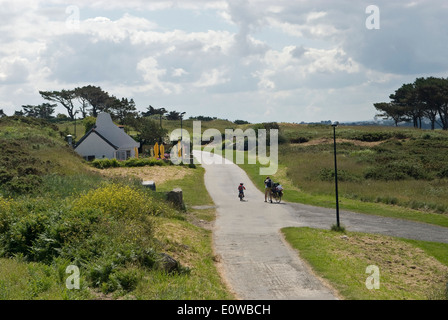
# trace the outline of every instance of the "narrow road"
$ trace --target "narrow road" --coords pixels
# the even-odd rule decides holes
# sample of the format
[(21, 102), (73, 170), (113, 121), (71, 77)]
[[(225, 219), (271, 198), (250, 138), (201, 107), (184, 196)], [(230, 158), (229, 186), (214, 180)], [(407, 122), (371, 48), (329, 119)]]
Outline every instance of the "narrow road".
[[(336, 299), (332, 291), (310, 273), (309, 269), (299, 257), (296, 252), (285, 243), (279, 230), (286, 226), (301, 226), (298, 216), (292, 213), (284, 207), (264, 202), (264, 195), (253, 184), (244, 171), (234, 164), (216, 155), (199, 151), (194, 151), (194, 155), (202, 164), (206, 171), (205, 176), (205, 185), (217, 207), (217, 218), (215, 223), (214, 238), (215, 251), (221, 258), (223, 275), (228, 282), (238, 298), (247, 300), (300, 299), (306, 300), (317, 299), (321, 300)], [(244, 183), (246, 190), (245, 201), (239, 201), (237, 188), (240, 182)], [(222, 164), (209, 164), (213, 160)]]
[[(337, 299), (332, 291), (316, 278), (294, 251), (285, 243), (279, 229), (289, 226), (304, 226), (327, 229), (336, 221), (335, 210), (294, 203), (269, 204), (264, 202), (264, 195), (253, 184), (245, 172), (232, 162), (206, 152), (194, 151), (194, 156), (198, 159), (203, 159), (202, 164), (205, 169), (205, 185), (217, 207), (217, 216), (214, 233), (215, 252), (221, 256), (224, 276), (239, 298), (248, 300), (259, 299)], [(381, 234), (412, 239), (448, 243), (448, 228), (398, 219), (341, 211), (340, 216), (341, 223), (350, 231), (356, 231)], [(241, 181), (247, 187), (245, 202), (240, 202), (237, 196), (237, 187)]]
[[(391, 218), (365, 214), (344, 211), (340, 211), (340, 224), (346, 227), (348, 231), (382, 234), (396, 237), (435, 242), (448, 243), (448, 228), (401, 219)], [(284, 207), (300, 221), (300, 225), (314, 228), (329, 229), (332, 225), (336, 223), (336, 210), (295, 203), (281, 203)]]

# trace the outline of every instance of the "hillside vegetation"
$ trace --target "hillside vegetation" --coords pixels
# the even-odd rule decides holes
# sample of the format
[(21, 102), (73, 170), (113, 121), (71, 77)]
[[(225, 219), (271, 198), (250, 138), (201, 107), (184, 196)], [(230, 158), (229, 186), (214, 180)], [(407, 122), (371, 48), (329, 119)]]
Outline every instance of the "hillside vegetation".
[[(360, 126), (349, 126), (341, 125), (336, 129), (339, 193), (343, 205), (345, 199), (374, 204), (383, 204), (431, 213), (440, 214), (448, 219), (448, 162), (448, 132), (443, 130), (423, 130), (406, 127)], [(280, 171), (275, 177), (289, 181), (279, 181), (288, 184), (308, 195), (334, 196), (333, 128), (329, 125), (280, 123), (250, 124), (239, 125), (223, 120), (201, 121), (202, 131), (211, 128), (217, 129), (223, 134), (226, 128), (237, 129), (279, 127), (279, 157)], [(163, 126), (171, 131), (180, 127), (180, 122), (163, 120)], [(193, 134), (192, 120), (183, 121), (183, 128)], [(258, 166), (241, 165), (247, 171), (258, 171)], [(264, 177), (257, 178), (251, 174), (253, 178), (260, 180), (261, 185)], [(300, 201), (300, 197), (293, 200)], [(288, 201), (288, 192), (285, 197)]]
[[(88, 165), (68, 147), (63, 137), (55, 126), (35, 119), (18, 117), (0, 119), (0, 145), (3, 152), (0, 159), (1, 182), (0, 187), (0, 299), (197, 299), (225, 299), (230, 297), (214, 266), (210, 232), (189, 222), (187, 213), (178, 211), (166, 202), (162, 194), (152, 192), (141, 186), (140, 180), (130, 177), (109, 177)], [(67, 287), (66, 282), (70, 275), (66, 270), (68, 266), (77, 266), (80, 272), (80, 288), (76, 289)], [(183, 168), (191, 171), (187, 180), (190, 185), (203, 185), (203, 168)]]
[[(106, 169), (104, 163), (98, 169), (85, 163), (67, 144), (63, 137), (74, 127), (69, 122), (56, 126), (37, 119), (18, 117), (0, 118), (0, 260), (0, 299), (102, 299), (107, 298), (146, 299), (232, 299), (216, 270), (211, 242), (211, 231), (205, 228), (214, 218), (214, 209), (198, 210), (191, 207), (213, 205), (205, 189), (203, 181), (204, 168), (168, 166), (158, 160), (131, 160), (129, 166)], [(340, 208), (362, 212), (408, 218), (446, 226), (448, 222), (448, 163), (448, 132), (386, 127), (353, 127), (341, 125), (336, 129)], [(285, 200), (334, 207), (334, 181), (333, 130), (329, 125), (273, 124), (280, 129), (279, 170), (272, 178), (285, 185)], [(188, 213), (180, 212), (166, 203), (161, 195), (142, 188), (133, 165), (148, 165), (149, 171), (160, 176), (163, 170), (173, 171), (171, 178), (158, 185), (158, 190), (168, 191), (176, 187), (183, 188)], [(225, 128), (262, 128), (269, 124), (237, 124), (224, 120), (202, 121), (202, 131), (212, 128), (224, 133)], [(81, 272), (81, 288), (72, 291), (66, 287), (68, 265), (78, 266)], [(258, 165), (241, 165), (261, 189), (264, 177), (259, 176)], [(169, 132), (180, 127), (180, 121), (163, 120), (162, 124)], [(193, 134), (192, 120), (183, 120), (183, 127)]]
[(0, 119), (0, 142), (2, 151), (0, 155), (0, 173), (1, 193), (12, 194), (30, 193), (35, 192), (42, 182), (44, 176), (51, 174), (68, 175), (87, 173), (88, 169), (73, 150), (69, 148), (67, 144), (62, 137), (57, 127), (49, 124), (42, 120), (32, 118), (18, 117), (8, 117)]
[[(343, 198), (359, 200), (365, 202), (382, 203), (443, 214), (448, 213), (448, 162), (448, 131), (425, 131), (413, 129), (384, 127), (353, 127), (339, 126), (336, 130), (339, 191)], [(287, 175), (299, 189), (311, 194), (334, 194), (333, 129), (329, 126), (284, 125), (283, 131), (293, 143), (280, 146), (280, 162), (287, 167)]]

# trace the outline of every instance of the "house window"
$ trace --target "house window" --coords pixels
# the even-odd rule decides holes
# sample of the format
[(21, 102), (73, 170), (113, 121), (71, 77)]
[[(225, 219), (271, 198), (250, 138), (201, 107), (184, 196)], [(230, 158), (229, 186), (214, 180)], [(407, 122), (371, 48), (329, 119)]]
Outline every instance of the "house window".
[(116, 152), (116, 158), (119, 160), (126, 160), (131, 157), (131, 151), (129, 150), (121, 150)]
[(123, 151), (117, 151), (116, 154), (116, 158), (119, 160), (126, 160), (125, 157), (125, 152)]

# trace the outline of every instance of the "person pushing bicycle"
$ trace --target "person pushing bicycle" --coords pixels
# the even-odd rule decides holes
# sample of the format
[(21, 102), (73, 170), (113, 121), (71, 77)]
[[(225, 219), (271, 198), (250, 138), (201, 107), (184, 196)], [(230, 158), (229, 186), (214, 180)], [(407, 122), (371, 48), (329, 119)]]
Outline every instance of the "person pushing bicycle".
[(265, 202), (267, 202), (268, 195), (269, 195), (269, 199), (272, 204), (272, 181), (269, 176), (265, 179), (264, 184), (265, 182)]

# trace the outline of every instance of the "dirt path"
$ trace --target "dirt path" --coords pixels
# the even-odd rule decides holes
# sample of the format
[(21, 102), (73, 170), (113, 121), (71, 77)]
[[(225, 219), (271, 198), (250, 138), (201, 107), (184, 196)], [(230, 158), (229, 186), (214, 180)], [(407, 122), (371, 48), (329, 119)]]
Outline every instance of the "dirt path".
[(156, 182), (156, 186), (162, 184), (167, 181), (172, 180), (176, 180), (184, 178), (186, 175), (191, 174), (191, 170), (182, 167), (176, 166), (147, 166), (145, 167), (125, 167), (102, 169), (92, 169), (92, 170), (101, 174), (108, 177), (128, 177), (132, 176), (140, 179), (144, 181), (148, 180)]

